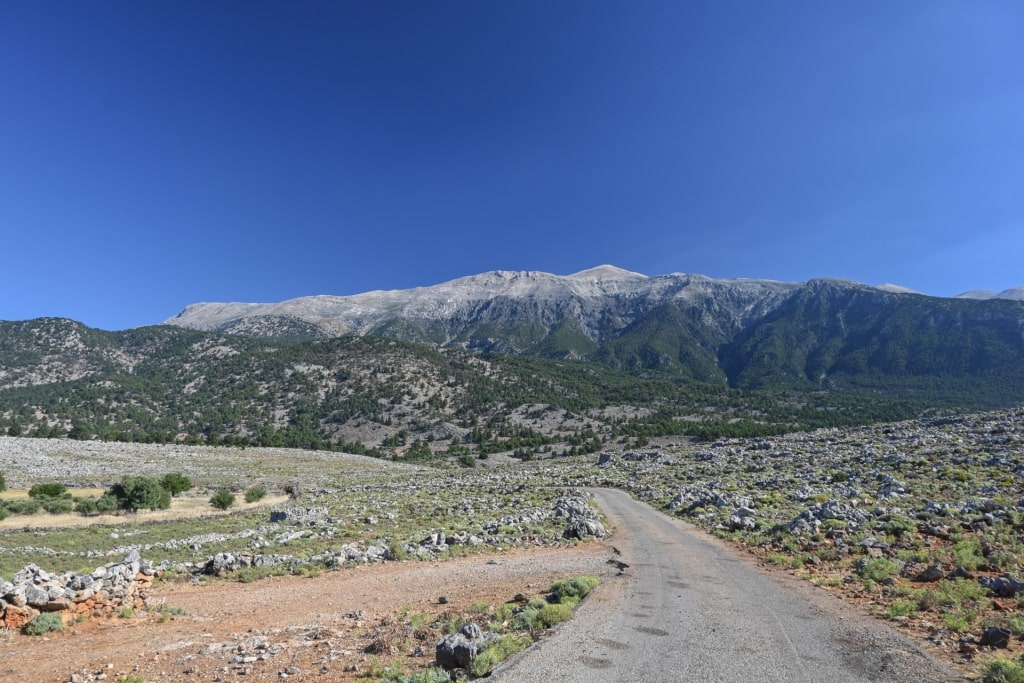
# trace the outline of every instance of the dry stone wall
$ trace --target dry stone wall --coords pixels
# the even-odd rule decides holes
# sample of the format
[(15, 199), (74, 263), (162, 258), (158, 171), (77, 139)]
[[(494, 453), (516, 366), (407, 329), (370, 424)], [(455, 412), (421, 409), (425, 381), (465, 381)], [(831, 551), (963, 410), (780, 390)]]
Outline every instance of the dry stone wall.
[(106, 617), (126, 608), (139, 609), (144, 607), (157, 571), (150, 561), (142, 560), (137, 551), (130, 551), (121, 562), (111, 563), (98, 567), (90, 574), (63, 573), (53, 575), (32, 563), (14, 575), (12, 582), (0, 579), (0, 626), (14, 630), (21, 629), (39, 614), (46, 612), (59, 614), (66, 625), (81, 618)]

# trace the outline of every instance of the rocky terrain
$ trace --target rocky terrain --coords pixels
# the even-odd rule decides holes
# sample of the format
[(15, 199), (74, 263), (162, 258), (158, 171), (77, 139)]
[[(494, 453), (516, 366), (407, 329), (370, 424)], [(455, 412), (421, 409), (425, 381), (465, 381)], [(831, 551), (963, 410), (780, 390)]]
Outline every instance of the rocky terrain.
[[(277, 508), (242, 512), (226, 517), (153, 524), (126, 516), (121, 524), (91, 530), (18, 528), (0, 533), (0, 572), (10, 577), (31, 562), (54, 574), (123, 560), (133, 550), (172, 576), (250, 580), (282, 574), (305, 574), (392, 559), (434, 561), (510, 550), (561, 546), (603, 531), (576, 491), (592, 486), (622, 489), (747, 550), (766, 565), (793, 572), (906, 631), (967, 671), (994, 658), (1024, 653), (1021, 566), (1024, 561), (1024, 409), (753, 439), (723, 439), (703, 445), (664, 440), (645, 449), (607, 450), (599, 454), (516, 463), (484, 470), (438, 470), (319, 454), (297, 453), (288, 481), (311, 481), (291, 502)], [(260, 466), (277, 473), (279, 464), (256, 449), (219, 449), (226, 464), (234, 454), (236, 487), (260, 478)], [(8, 479), (28, 486), (59, 470), (32, 469), (27, 458), (12, 457), (4, 463)], [(172, 470), (180, 454), (169, 447), (150, 446), (148, 468)], [(115, 444), (85, 444), (78, 458), (83, 468), (120, 448)], [(198, 459), (194, 471), (201, 486), (232, 475), (214, 466), (206, 482)], [(38, 441), (19, 439), (5, 442), (9, 448)], [(69, 453), (80, 444), (64, 440)]]
[(676, 447), (603, 454), (592, 462), (534, 464), (537, 478), (583, 485), (621, 488), (750, 551), (765, 562), (787, 568), (912, 633), (954, 660), (965, 664), (1024, 652), (1024, 582), (1020, 573), (1024, 559), (1024, 410), (925, 420), (845, 430), (824, 430), (772, 439), (724, 440), (701, 447)]

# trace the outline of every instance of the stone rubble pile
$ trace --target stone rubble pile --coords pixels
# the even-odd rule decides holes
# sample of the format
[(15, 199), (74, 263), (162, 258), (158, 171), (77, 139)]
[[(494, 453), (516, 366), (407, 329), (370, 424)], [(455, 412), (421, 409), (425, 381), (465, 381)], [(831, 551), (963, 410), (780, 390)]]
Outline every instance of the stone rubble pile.
[(676, 510), (682, 508), (688, 511), (698, 508), (704, 508), (712, 506), (717, 508), (730, 507), (752, 507), (752, 497), (724, 493), (718, 490), (716, 481), (706, 485), (693, 485), (679, 487), (673, 499), (668, 506), (670, 510)]
[(863, 512), (851, 504), (835, 500), (830, 500), (806, 508), (795, 518), (788, 525), (789, 530), (795, 533), (817, 530), (823, 523), (829, 520), (843, 521), (848, 529), (856, 529), (868, 520), (868, 516)]
[(78, 574), (72, 573), (52, 574), (31, 563), (13, 576), (13, 583), (0, 579), (0, 626), (14, 630), (20, 629), (41, 613), (58, 613), (66, 625), (79, 618), (104, 617), (126, 608), (139, 609), (143, 608), (157, 570), (150, 561), (142, 560), (137, 551), (131, 551), (120, 563), (111, 563), (98, 567), (90, 574)]
[(330, 523), (331, 519), (328, 509), (324, 507), (289, 507), (287, 508), (275, 508), (271, 511), (270, 520), (271, 523), (284, 523), (293, 525), (310, 526), (316, 526)]
[(565, 492), (556, 502), (554, 513), (555, 519), (566, 519), (566, 527), (562, 537), (569, 539), (584, 539), (588, 537), (604, 538), (608, 535), (600, 521), (600, 514), (590, 505), (589, 494), (576, 489)]

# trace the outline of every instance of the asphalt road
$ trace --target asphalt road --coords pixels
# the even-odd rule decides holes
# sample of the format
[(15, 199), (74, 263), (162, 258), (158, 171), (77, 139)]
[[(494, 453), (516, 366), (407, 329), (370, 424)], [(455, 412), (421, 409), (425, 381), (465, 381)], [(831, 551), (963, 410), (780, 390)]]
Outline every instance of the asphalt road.
[(597, 683), (605, 681), (797, 682), (926, 681), (963, 680), (885, 624), (856, 612), (838, 599), (806, 583), (767, 572), (722, 543), (616, 491), (597, 490), (597, 501), (616, 531), (613, 544), (620, 554), (613, 559), (628, 564), (619, 577), (609, 578), (579, 607), (576, 617), (551, 636), (500, 668), (492, 680), (521, 683), (559, 681)]

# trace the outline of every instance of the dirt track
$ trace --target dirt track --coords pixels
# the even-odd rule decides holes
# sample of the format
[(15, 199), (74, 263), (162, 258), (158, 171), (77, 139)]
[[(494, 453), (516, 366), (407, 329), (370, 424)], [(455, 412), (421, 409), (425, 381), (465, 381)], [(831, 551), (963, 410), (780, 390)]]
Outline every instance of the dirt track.
[[(265, 579), (254, 583), (220, 582), (209, 585), (165, 585), (154, 592), (157, 599), (188, 614), (163, 620), (156, 613), (83, 624), (46, 638), (15, 635), (0, 643), (0, 680), (13, 682), (66, 683), (76, 671), (81, 681), (103, 671), (109, 683), (128, 673), (140, 673), (147, 683), (162, 681), (282, 681), (281, 672), (294, 671), (286, 680), (305, 681), (352, 681), (374, 664), (391, 658), (364, 653), (377, 634), (389, 632), (386, 616), (405, 610), (432, 614), (469, 610), (477, 600), (499, 605), (518, 593), (541, 593), (555, 580), (582, 574), (609, 574), (611, 550), (606, 543), (589, 543), (582, 546), (469, 557), (442, 563), (387, 563), (325, 573), (314, 579), (294, 576)], [(423, 640), (424, 657), (400, 657), (399, 665), (411, 671), (432, 662), (436, 640), (432, 635)], [(263, 655), (267, 659), (245, 663), (245, 677), (240, 677), (233, 659)], [(439, 605), (439, 596), (450, 597), (449, 605)]]

